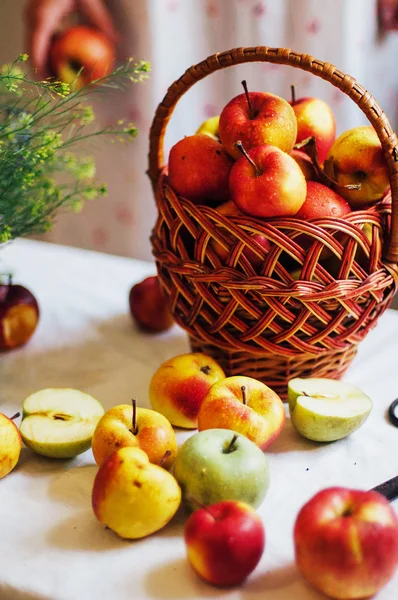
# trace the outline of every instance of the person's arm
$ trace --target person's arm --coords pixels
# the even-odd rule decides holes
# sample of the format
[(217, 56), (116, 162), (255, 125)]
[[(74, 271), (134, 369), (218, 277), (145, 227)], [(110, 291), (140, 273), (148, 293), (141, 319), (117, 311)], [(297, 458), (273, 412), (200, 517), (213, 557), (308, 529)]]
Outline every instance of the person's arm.
[(44, 77), (48, 75), (46, 71), (48, 52), (52, 37), (59, 27), (63, 19), (73, 11), (80, 13), (92, 25), (99, 29), (111, 40), (115, 41), (116, 35), (110, 14), (103, 0), (29, 0), (26, 10), (27, 46), (27, 51), (30, 56), (33, 65), (37, 70), (39, 76)]

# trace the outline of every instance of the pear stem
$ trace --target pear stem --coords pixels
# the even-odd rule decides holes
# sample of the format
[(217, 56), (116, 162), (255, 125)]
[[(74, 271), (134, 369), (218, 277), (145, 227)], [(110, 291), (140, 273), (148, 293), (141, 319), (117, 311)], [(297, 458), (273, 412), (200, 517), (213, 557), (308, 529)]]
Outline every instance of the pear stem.
[(262, 169), (253, 161), (247, 153), (243, 146), (242, 142), (239, 139), (234, 145), (242, 154), (249, 162), (253, 167), (254, 168), (255, 176), (258, 177), (262, 175), (263, 173)]
[(20, 412), (15, 413), (11, 418), (10, 416), (10, 420), (12, 420), (12, 421), (19, 417), (20, 416)]
[(256, 115), (255, 114), (251, 104), (249, 94), (246, 80), (243, 80), (241, 83), (244, 89), (249, 109), (249, 117), (250, 119), (254, 119)]
[(242, 396), (243, 404), (246, 405), (246, 386), (241, 386)]
[(238, 436), (236, 433), (231, 440), (227, 449), (225, 453), (230, 453), (233, 449), (233, 447), (238, 437)]
[(132, 419), (132, 427), (131, 431), (135, 436), (136, 434), (137, 436), (138, 430), (136, 422), (136, 399), (132, 399), (132, 406), (133, 410)]
[(296, 102), (296, 99), (295, 86), (293, 83), (290, 87), (291, 91), (291, 103), (293, 106)]

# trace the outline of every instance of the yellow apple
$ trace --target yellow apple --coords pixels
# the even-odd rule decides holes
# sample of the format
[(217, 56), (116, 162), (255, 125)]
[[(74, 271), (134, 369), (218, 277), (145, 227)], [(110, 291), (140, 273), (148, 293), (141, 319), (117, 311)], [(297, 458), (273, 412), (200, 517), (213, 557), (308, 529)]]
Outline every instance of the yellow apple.
[(218, 381), (225, 378), (224, 372), (214, 359), (201, 353), (191, 353), (172, 358), (160, 366), (152, 378), (150, 384), (149, 395), (152, 408), (165, 416), (173, 426), (191, 429), (195, 429), (197, 425), (197, 419), (201, 403), (211, 386)]
[(99, 469), (95, 479), (92, 494), (92, 506), (96, 518), (123, 538), (134, 539), (145, 537), (164, 527), (176, 513), (181, 501), (181, 490), (175, 478), (166, 470), (150, 463), (145, 452), (139, 448), (125, 447), (113, 453)]
[(197, 134), (202, 133), (207, 135), (219, 141), (219, 116), (214, 116), (209, 118), (201, 124), (196, 133)]
[(270, 388), (261, 382), (249, 377), (235, 376), (224, 379), (213, 385), (205, 397), (201, 406), (198, 417), (198, 430), (217, 429), (230, 429), (245, 436), (263, 450), (269, 446), (280, 433), (285, 421), (285, 412), (283, 403), (277, 394)]
[(100, 467), (112, 453), (123, 447), (137, 447), (142, 449), (148, 456), (150, 462), (168, 468), (172, 465), (177, 453), (177, 444), (174, 431), (170, 423), (164, 416), (157, 412), (146, 408), (136, 407), (134, 400), (132, 405), (118, 405), (106, 412), (99, 422), (95, 430), (92, 441), (92, 452), (97, 463)]
[(20, 415), (18, 413), (11, 418), (8, 417), (2, 413), (0, 413), (0, 479), (7, 475), (11, 471), (14, 469), (19, 459), (22, 442), (21, 436), (19, 431), (13, 420), (15, 418)]
[(337, 138), (330, 150), (325, 165), (325, 170), (342, 186), (360, 184), (362, 188), (358, 190), (339, 187), (338, 192), (353, 208), (369, 205), (381, 199), (389, 185), (389, 180), (387, 166), (381, 144), (376, 132), (372, 126), (361, 126), (348, 130)]

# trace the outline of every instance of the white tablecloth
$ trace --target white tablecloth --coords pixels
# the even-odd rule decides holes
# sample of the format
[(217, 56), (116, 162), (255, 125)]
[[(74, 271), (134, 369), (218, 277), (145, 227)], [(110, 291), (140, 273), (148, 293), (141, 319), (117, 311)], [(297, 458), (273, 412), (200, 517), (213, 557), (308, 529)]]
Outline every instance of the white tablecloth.
[[(0, 482), (0, 600), (108, 600), (224, 598), (233, 599), (310, 600), (322, 597), (306, 585), (295, 569), (293, 558), (292, 528), (298, 509), (317, 491), (333, 484), (367, 489), (398, 474), (398, 431), (386, 421), (386, 408), (398, 395), (398, 312), (388, 311), (363, 343), (345, 379), (359, 385), (373, 399), (374, 408), (366, 424), (351, 437), (333, 444), (317, 445), (299, 438), (288, 421), (282, 434), (268, 452), (271, 474), (270, 490), (260, 510), (266, 530), (266, 550), (258, 567), (242, 587), (232, 590), (217, 590), (200, 581), (190, 569), (185, 559), (182, 516), (178, 515), (164, 530), (146, 539), (135, 542), (123, 541), (95, 520), (91, 507), (91, 489), (96, 470), (91, 450), (71, 461), (55, 461), (37, 457), (24, 447), (17, 468)], [(40, 324), (31, 341), (24, 349), (0, 355), (0, 410), (11, 415), (19, 409), (24, 398), (33, 391), (50, 386), (78, 388), (94, 395), (108, 408), (136, 397), (143, 406), (148, 404), (148, 384), (153, 373), (163, 360), (189, 350), (185, 334), (176, 326), (168, 333), (152, 336), (135, 331), (128, 314), (127, 299), (130, 286), (155, 271), (153, 264), (29, 241), (18, 241), (1, 252), (0, 271), (14, 270), (16, 280), (30, 288), (39, 300), (42, 312)], [(398, 596), (398, 574), (378, 596), (378, 600), (395, 600)], [(189, 434), (178, 432), (180, 442)]]

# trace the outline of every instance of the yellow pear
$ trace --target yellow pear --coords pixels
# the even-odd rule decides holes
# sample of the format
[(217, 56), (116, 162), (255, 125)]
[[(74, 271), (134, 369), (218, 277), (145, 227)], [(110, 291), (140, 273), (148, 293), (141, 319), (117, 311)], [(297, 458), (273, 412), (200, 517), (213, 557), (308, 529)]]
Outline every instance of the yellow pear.
[(181, 501), (181, 490), (175, 478), (166, 470), (156, 465), (151, 464), (145, 452), (136, 447), (124, 447), (113, 453), (100, 468), (95, 479), (92, 494), (92, 505), (96, 518), (123, 538), (134, 539), (145, 537), (164, 527), (176, 513)]

